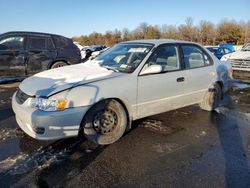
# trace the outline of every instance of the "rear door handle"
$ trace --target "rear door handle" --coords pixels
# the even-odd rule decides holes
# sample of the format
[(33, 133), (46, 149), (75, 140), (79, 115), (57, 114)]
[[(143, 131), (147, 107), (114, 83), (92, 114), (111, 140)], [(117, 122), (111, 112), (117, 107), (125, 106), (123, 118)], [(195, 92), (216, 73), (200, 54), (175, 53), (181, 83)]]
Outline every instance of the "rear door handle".
[(185, 80), (185, 78), (183, 77), (179, 77), (179, 79), (178, 77), (176, 81), (179, 82), (184, 82)]

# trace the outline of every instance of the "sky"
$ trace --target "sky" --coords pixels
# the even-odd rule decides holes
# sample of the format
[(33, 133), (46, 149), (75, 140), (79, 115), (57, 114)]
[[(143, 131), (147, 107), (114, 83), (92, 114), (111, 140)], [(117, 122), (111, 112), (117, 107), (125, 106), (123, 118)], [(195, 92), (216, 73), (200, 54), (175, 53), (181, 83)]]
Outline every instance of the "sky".
[(152, 25), (158, 25), (169, 24), (177, 26), (184, 23), (187, 17), (192, 17), (195, 25), (201, 20), (206, 20), (218, 25), (221, 20), (226, 19), (238, 21), (250, 21), (250, 15), (249, 11), (250, 7), (250, 0), (211, 0), (207, 1), (197, 0), (0, 0), (0, 33), (11, 31), (33, 31), (60, 34), (69, 37), (85, 35), (95, 32), (103, 33), (117, 29), (121, 30), (124, 28), (131, 30), (135, 29), (140, 23), (145, 22)]

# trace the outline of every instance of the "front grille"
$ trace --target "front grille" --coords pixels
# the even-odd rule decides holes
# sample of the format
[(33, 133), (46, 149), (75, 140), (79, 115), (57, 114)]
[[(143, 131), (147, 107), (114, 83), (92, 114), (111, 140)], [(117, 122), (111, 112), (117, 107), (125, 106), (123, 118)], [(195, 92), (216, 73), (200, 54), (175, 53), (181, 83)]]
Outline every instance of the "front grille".
[(236, 79), (246, 82), (250, 83), (250, 71), (235, 70), (233, 70), (233, 74), (232, 75), (234, 79)]
[(243, 68), (249, 69), (250, 67), (250, 60), (235, 59), (233, 59), (231, 60), (232, 66), (232, 68), (240, 68), (245, 69)]
[(26, 94), (22, 91), (19, 89), (18, 88), (16, 95), (16, 100), (18, 104), (22, 104), (30, 97), (32, 97)]

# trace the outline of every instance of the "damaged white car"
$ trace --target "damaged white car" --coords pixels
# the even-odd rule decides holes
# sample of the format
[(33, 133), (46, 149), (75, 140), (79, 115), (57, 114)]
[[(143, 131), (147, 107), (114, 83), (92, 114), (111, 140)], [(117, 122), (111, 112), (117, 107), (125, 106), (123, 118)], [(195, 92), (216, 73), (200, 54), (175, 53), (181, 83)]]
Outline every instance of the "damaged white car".
[(217, 107), (223, 95), (230, 88), (230, 65), (221, 62), (204, 48), (197, 44), (183, 41), (167, 40), (162, 39), (160, 40), (144, 40), (125, 42), (118, 44), (101, 54), (95, 59), (82, 64), (63, 67), (42, 72), (26, 79), (21, 83), (18, 90), (14, 95), (12, 101), (13, 109), (16, 115), (16, 119), (22, 130), (32, 137), (41, 140), (57, 139), (79, 135), (83, 135), (88, 139), (99, 144), (109, 144), (118, 140), (131, 126), (131, 122), (137, 119), (171, 110), (198, 103), (204, 110), (212, 110)]

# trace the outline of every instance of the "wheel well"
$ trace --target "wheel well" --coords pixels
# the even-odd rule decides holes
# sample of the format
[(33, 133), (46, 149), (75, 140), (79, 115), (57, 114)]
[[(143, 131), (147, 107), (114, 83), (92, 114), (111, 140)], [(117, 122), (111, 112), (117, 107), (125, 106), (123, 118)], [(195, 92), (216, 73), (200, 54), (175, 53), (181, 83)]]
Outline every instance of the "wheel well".
[(223, 83), (222, 81), (218, 81), (215, 83), (219, 84), (219, 85), (221, 88), (222, 93), (221, 98), (222, 100), (224, 96), (223, 94), (224, 92), (223, 91), (223, 86), (224, 88)]
[(220, 81), (215, 82), (218, 83), (220, 86), (223, 91), (223, 86), (224, 88), (223, 83), (224, 82)]
[(127, 115), (127, 123), (128, 121), (127, 126), (127, 130), (129, 130), (130, 129), (132, 125), (131, 126), (131, 121), (129, 112), (125, 104), (121, 99), (117, 98), (109, 98), (104, 100), (114, 100), (120, 103), (123, 107), (124, 108)]
[(69, 64), (67, 61), (63, 60), (56, 60), (52, 62), (51, 62), (48, 68), (48, 69), (52, 69), (51, 68), (53, 65), (54, 64), (58, 62), (63, 62), (67, 64), (68, 66)]
[[(101, 100), (94, 104), (88, 109), (83, 118), (81, 124), (80, 129), (82, 129), (82, 122), (83, 122), (85, 117), (90, 110), (91, 109), (96, 105), (104, 101), (109, 100), (114, 100), (122, 105), (126, 113), (127, 117), (127, 123), (128, 121), (127, 125), (127, 129), (128, 131), (131, 127), (131, 122), (128, 110), (124, 102), (118, 98), (108, 98)], [(79, 131), (80, 133), (80, 130)]]

